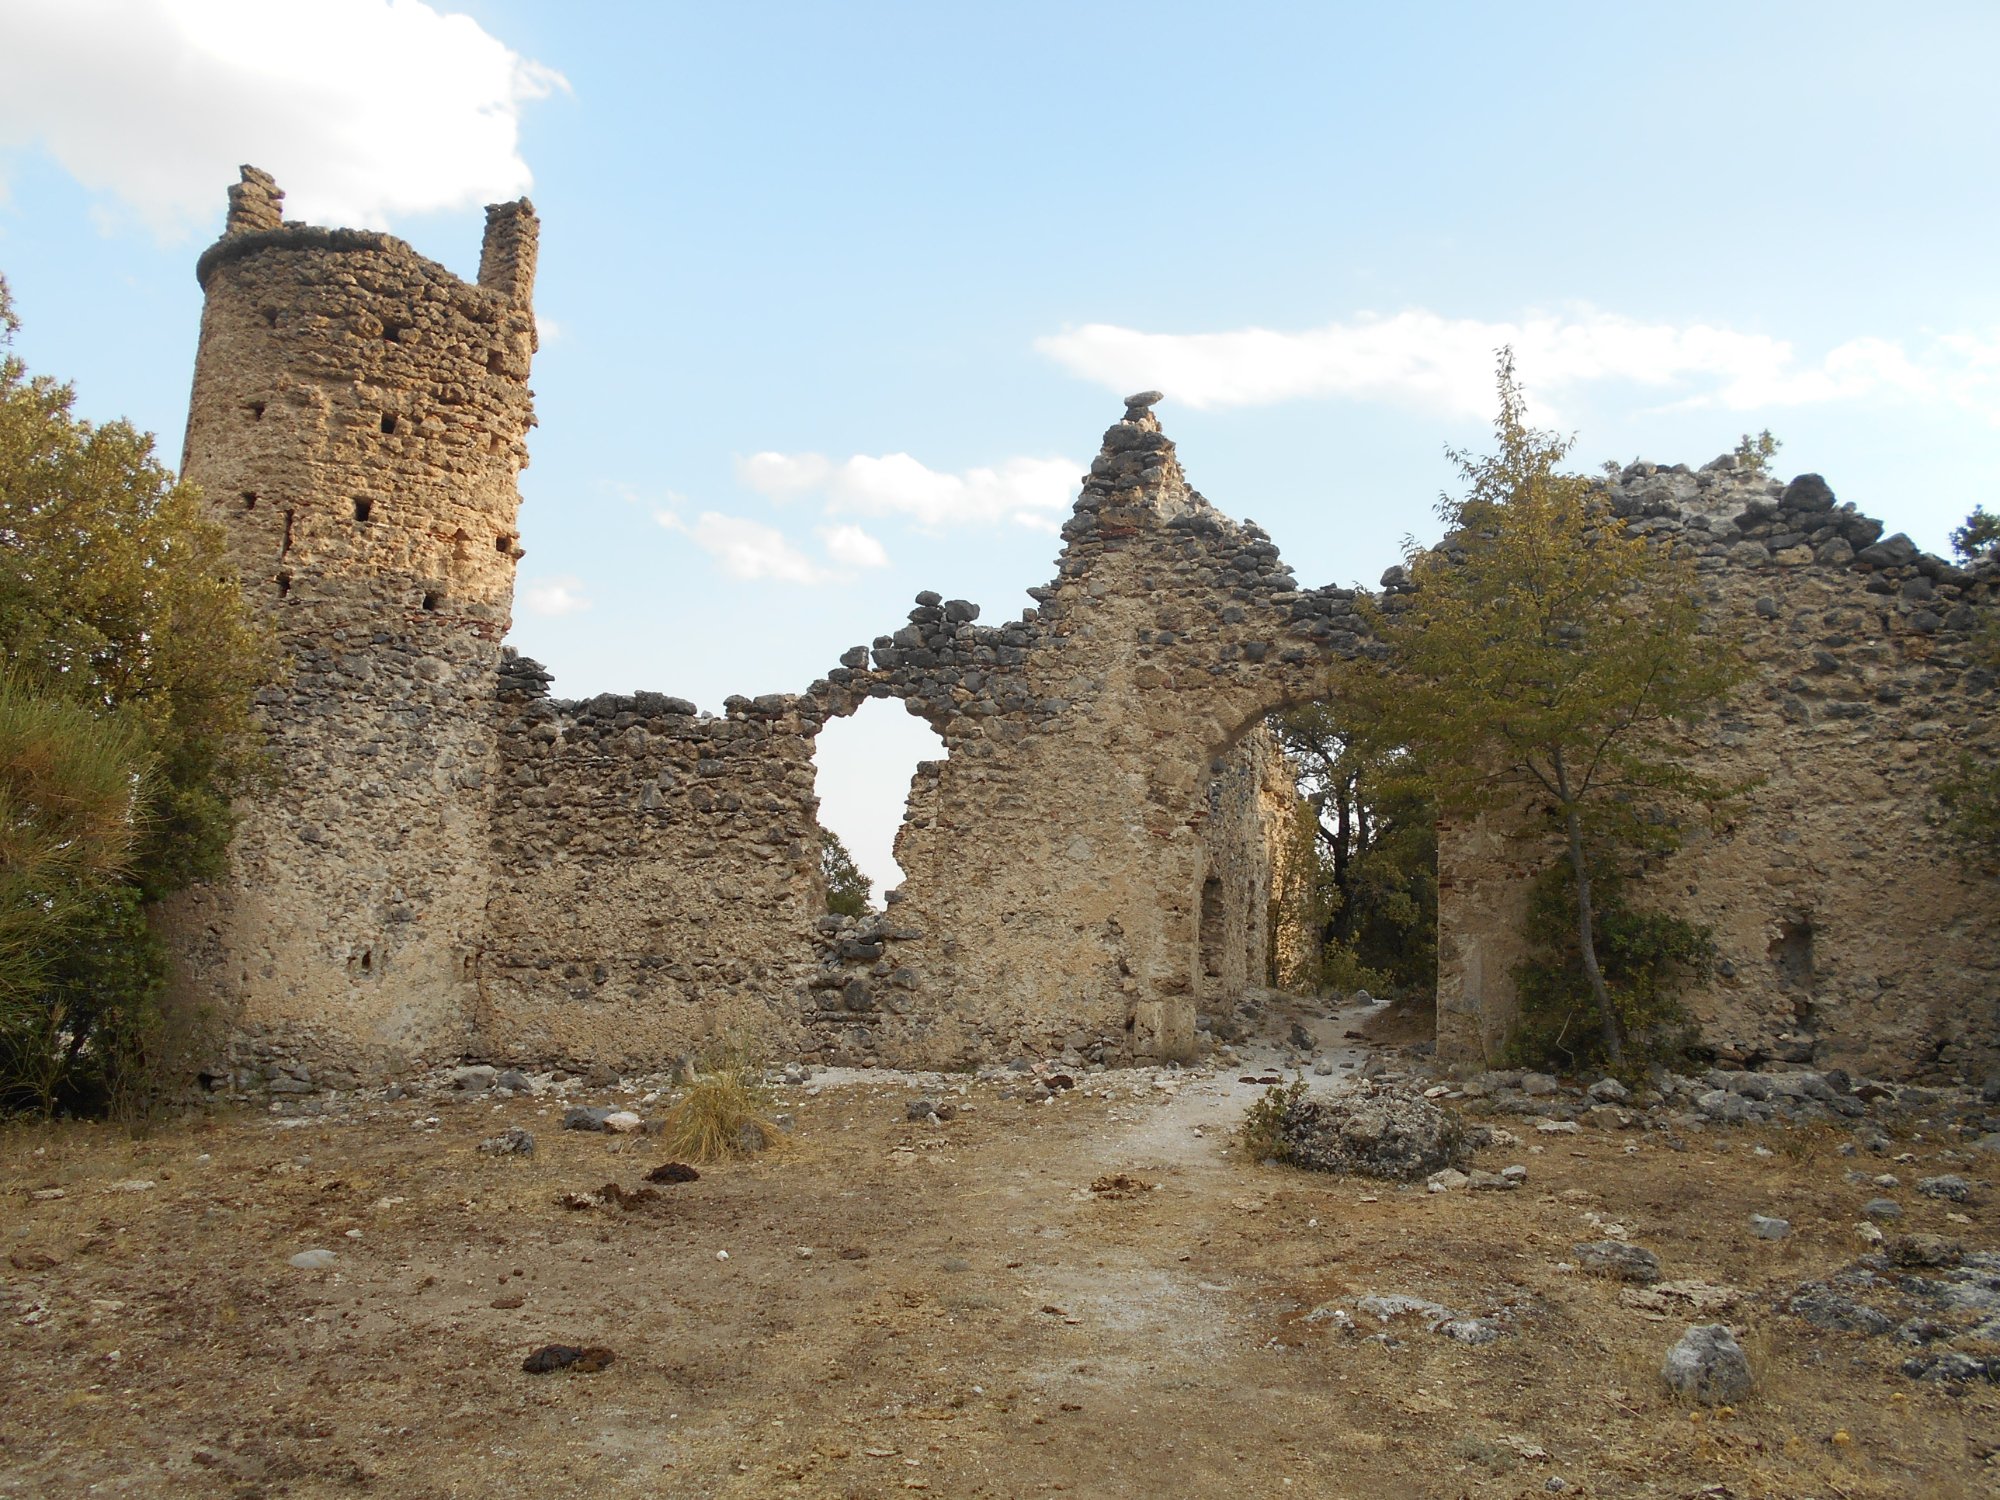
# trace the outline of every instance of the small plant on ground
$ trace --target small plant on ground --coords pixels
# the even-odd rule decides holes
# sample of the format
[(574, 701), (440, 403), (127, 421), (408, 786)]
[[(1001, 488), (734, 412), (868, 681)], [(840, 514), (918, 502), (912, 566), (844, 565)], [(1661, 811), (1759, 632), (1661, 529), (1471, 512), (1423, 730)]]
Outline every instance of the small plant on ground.
[(1240, 1132), (1242, 1143), (1253, 1160), (1286, 1160), (1289, 1149), (1285, 1136), (1285, 1126), (1306, 1101), (1308, 1085), (1301, 1077), (1289, 1085), (1274, 1085), (1249, 1108)]
[(779, 1143), (784, 1137), (769, 1113), (770, 1097), (764, 1089), (751, 1081), (753, 1074), (741, 1065), (702, 1073), (665, 1117), (661, 1143), (671, 1154), (700, 1162), (752, 1156)]

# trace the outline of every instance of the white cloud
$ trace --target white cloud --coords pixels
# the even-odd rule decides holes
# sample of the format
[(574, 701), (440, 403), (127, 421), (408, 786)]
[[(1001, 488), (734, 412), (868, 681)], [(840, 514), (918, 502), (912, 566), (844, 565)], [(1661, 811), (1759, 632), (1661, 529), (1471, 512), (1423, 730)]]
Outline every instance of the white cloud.
[(737, 475), (746, 487), (780, 501), (816, 491), (824, 497), (826, 513), (903, 518), (932, 533), (954, 526), (1014, 523), (1051, 531), (1075, 498), (1082, 465), (1071, 459), (1012, 457), (993, 467), (975, 467), (959, 473), (934, 471), (904, 452), (878, 456), (856, 455), (836, 464), (819, 454), (763, 452), (737, 462)]
[(1857, 337), (1813, 360), (1803, 360), (1789, 341), (1719, 326), (1647, 323), (1587, 308), (1566, 316), (1532, 315), (1513, 322), (1451, 319), (1420, 309), (1385, 317), (1369, 315), (1295, 333), (1253, 328), (1206, 334), (1161, 334), (1097, 323), (1036, 340), (1036, 348), (1075, 373), (1117, 392), (1155, 386), (1195, 409), (1253, 405), (1314, 396), (1398, 400), (1464, 417), (1491, 411), (1495, 350), (1512, 346), (1523, 383), (1545, 406), (1562, 392), (1600, 381), (1623, 380), (1657, 388), (1678, 404), (1746, 411), (1883, 395), (1952, 402), (2000, 422), (2000, 336), (1933, 336), (1915, 353), (1896, 340)]
[(888, 566), (889, 558), (882, 544), (857, 525), (846, 524), (818, 528), (817, 533), (821, 538), (827, 554), (837, 562), (859, 568), (879, 568)]
[(657, 519), (665, 528), (687, 536), (695, 545), (715, 559), (726, 576), (745, 581), (768, 580), (808, 585), (825, 581), (831, 574), (792, 545), (775, 527), (753, 520), (705, 510), (690, 523), (672, 511), (658, 512)]
[(400, 215), (518, 197), (532, 180), (518, 149), (520, 108), (568, 85), (559, 73), (519, 56), (465, 15), (446, 15), (413, 0), (0, 0), (8, 63), (0, 101), (0, 150), (40, 145), (85, 186), (113, 195), (161, 235), (217, 218), (239, 162), (269, 169), (288, 192), (287, 215), (324, 223), (379, 227)]
[(532, 613), (546, 617), (559, 617), (582, 612), (591, 608), (592, 602), (582, 591), (582, 581), (571, 574), (533, 580), (525, 583), (521, 595), (524, 606)]

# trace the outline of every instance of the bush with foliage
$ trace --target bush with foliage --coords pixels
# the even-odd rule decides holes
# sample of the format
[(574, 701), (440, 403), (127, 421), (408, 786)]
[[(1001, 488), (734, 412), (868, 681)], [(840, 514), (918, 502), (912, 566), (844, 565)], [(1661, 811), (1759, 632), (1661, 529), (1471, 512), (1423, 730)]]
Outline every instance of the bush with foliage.
[[(146, 921), (146, 904), (223, 870), (235, 796), (269, 781), (251, 697), (279, 668), (274, 637), (249, 611), (227, 564), (224, 534), (201, 514), (198, 495), (155, 459), (152, 439), (122, 422), (95, 424), (75, 417), (73, 388), (27, 369), (9, 348), (0, 359), (0, 668), (11, 703), (52, 717), (60, 757), (100, 755), (112, 740), (124, 790), (118, 804), (119, 858), (69, 880), (64, 898), (10, 853), (4, 876), (12, 920), (37, 926), (32, 952), (0, 946), (0, 1100), (42, 1108), (97, 1108), (140, 1076), (155, 1027), (165, 958)], [(17, 755), (0, 766), (0, 805), (16, 809), (36, 798), (32, 768)], [(10, 344), (17, 323), (0, 280), (0, 348)]]
[(1593, 871), (1596, 948), (1606, 994), (1616, 1011), (1616, 1029), (1625, 1044), (1621, 1057), (1609, 1055), (1597, 993), (1584, 974), (1575, 918), (1574, 876), (1566, 861), (1544, 871), (1531, 890), (1526, 931), (1532, 954), (1513, 969), (1519, 1015), (1506, 1043), (1504, 1061), (1510, 1066), (1569, 1073), (1610, 1069), (1635, 1080), (1653, 1066), (1682, 1061), (1697, 1039), (1697, 1025), (1679, 997), (1687, 981), (1709, 977), (1716, 957), (1711, 929), (1660, 913), (1636, 911), (1627, 903), (1624, 879), (1604, 865)]

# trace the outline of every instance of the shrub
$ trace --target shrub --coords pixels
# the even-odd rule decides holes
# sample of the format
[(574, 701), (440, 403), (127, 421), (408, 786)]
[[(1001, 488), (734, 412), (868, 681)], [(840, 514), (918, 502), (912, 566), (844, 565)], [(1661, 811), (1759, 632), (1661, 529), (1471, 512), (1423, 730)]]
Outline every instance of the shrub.
[(1532, 953), (1512, 971), (1520, 1010), (1503, 1055), (1507, 1065), (1563, 1072), (1611, 1068), (1635, 1079), (1652, 1066), (1679, 1061), (1699, 1039), (1694, 1019), (1678, 997), (1686, 981), (1711, 974), (1715, 953), (1711, 929), (1664, 914), (1635, 911), (1626, 900), (1623, 880), (1608, 868), (1593, 872), (1599, 958), (1607, 991), (1629, 1048), (1621, 1064), (1606, 1054), (1600, 1011), (1584, 974), (1575, 925), (1574, 877), (1567, 862), (1550, 867), (1536, 882), (1530, 897), (1527, 931)]
[(702, 1162), (754, 1155), (781, 1142), (783, 1134), (768, 1114), (769, 1096), (761, 1087), (751, 1083), (746, 1069), (739, 1066), (703, 1073), (665, 1117), (662, 1144), (675, 1155)]

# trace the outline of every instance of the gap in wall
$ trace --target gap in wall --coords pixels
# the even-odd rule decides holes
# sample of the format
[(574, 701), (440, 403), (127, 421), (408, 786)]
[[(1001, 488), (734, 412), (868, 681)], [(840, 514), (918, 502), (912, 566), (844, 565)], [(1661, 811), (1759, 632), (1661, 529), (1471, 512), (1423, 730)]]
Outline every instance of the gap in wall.
[(830, 721), (819, 733), (815, 748), (816, 790), (820, 800), (819, 822), (839, 837), (871, 883), (871, 901), (879, 908), (885, 891), (900, 884), (904, 875), (893, 859), (894, 838), (905, 814), (913, 777), (920, 761), (946, 759), (945, 743), (925, 721), (909, 714), (898, 700), (869, 699), (852, 715)]

